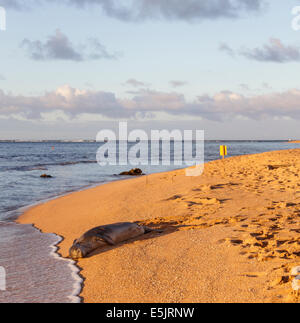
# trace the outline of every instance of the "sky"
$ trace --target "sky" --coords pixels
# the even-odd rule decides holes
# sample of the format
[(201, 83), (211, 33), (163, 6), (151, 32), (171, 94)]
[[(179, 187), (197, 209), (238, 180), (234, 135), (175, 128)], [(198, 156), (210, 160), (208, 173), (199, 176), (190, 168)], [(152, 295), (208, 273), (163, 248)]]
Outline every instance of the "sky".
[(294, 9), (300, 2), (291, 0), (79, 0), (0, 0), (0, 28), (6, 15), (6, 30), (0, 30), (0, 139), (95, 139), (97, 132), (103, 128), (118, 129), (118, 121), (127, 121), (130, 129), (141, 128), (148, 131), (159, 129), (205, 130), (205, 139), (300, 139), (300, 93), (299, 74), (300, 52), (300, 10)]

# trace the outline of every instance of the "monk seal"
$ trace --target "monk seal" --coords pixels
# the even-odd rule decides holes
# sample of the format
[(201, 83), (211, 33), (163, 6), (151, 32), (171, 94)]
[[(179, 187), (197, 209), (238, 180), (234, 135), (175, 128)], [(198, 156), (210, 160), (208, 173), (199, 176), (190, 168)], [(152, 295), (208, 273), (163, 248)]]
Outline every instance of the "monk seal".
[(73, 245), (69, 251), (70, 258), (75, 259), (83, 258), (96, 249), (110, 245), (116, 245), (127, 240), (138, 237), (145, 234), (154, 231), (163, 232), (159, 230), (153, 230), (147, 227), (139, 225), (135, 223), (123, 222), (125, 223), (119, 223), (107, 225), (102, 226), (94, 228), (87, 232), (82, 236), (78, 239), (74, 241)]

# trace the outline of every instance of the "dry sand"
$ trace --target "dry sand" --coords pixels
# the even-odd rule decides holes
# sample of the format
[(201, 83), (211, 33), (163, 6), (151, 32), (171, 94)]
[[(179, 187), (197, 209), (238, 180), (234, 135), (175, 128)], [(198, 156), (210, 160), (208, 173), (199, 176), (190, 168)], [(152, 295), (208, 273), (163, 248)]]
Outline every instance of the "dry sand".
[(290, 272), (291, 268), (300, 264), (300, 149), (237, 157), (206, 163), (203, 176), (197, 177), (185, 177), (185, 170), (156, 174), (107, 184), (81, 192), (77, 192), (37, 206), (28, 211), (18, 220), (22, 223), (33, 223), (44, 232), (53, 232), (65, 238), (60, 245), (60, 252), (65, 258), (74, 240), (93, 227), (121, 221), (138, 221), (154, 228), (164, 228), (164, 234), (151, 233), (136, 241), (129, 241), (119, 246), (96, 251), (88, 258), (80, 260), (78, 264), (85, 279), (82, 295), (85, 302), (300, 302), (299, 297), (292, 292)]

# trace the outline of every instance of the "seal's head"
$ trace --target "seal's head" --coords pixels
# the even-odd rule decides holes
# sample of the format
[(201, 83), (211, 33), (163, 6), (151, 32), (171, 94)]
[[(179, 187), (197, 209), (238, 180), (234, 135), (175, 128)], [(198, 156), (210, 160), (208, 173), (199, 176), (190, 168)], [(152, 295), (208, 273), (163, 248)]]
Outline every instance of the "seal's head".
[(69, 254), (72, 259), (78, 259), (83, 258), (87, 255), (87, 251), (86, 253), (85, 248), (78, 243), (74, 243), (72, 247), (70, 248), (69, 253)]

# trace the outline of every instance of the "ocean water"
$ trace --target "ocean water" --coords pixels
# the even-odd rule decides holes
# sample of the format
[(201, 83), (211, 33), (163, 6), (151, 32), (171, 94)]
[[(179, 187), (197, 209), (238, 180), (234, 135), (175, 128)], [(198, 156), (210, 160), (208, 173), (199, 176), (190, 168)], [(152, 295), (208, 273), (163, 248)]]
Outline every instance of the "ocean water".
[[(15, 224), (13, 220), (21, 213), (24, 207), (77, 190), (123, 178), (116, 174), (134, 167), (132, 166), (109, 166), (101, 167), (96, 161), (96, 154), (101, 144), (94, 142), (83, 142), (79, 143), (69, 142), (0, 142), (0, 266), (6, 270), (6, 291), (0, 291), (0, 302), (77, 302), (81, 300), (77, 297), (80, 290), (81, 279), (78, 274), (78, 270), (73, 262), (57, 257), (55, 245), (60, 241), (60, 237), (41, 233), (32, 226)], [(285, 149), (299, 148), (300, 145), (276, 141), (205, 141), (204, 157), (205, 161), (211, 161), (219, 158), (219, 146), (223, 144), (227, 145), (229, 157), (233, 156)], [(167, 166), (160, 165), (156, 166), (147, 165), (139, 166), (146, 174), (181, 168), (173, 162), (183, 157), (171, 150), (171, 165)], [(149, 154), (144, 161), (146, 162), (150, 159), (151, 151), (151, 143), (144, 143), (148, 148)], [(39, 176), (45, 173), (54, 177), (50, 179), (43, 179)], [(135, 144), (130, 143), (127, 149), (131, 149)], [(159, 150), (160, 160), (163, 152)]]

